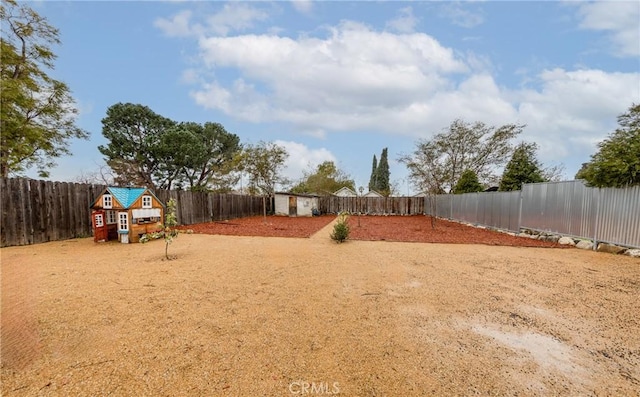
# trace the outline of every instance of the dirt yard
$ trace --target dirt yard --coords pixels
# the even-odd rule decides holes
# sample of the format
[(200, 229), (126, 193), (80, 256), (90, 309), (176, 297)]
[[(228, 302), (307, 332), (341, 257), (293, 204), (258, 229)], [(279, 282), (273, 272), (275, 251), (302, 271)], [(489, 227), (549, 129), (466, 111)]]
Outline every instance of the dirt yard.
[(574, 249), (552, 249), (475, 245), (352, 241), (339, 245), (329, 240), (331, 224), (309, 239), (181, 234), (169, 250), (177, 259), (165, 262), (163, 241), (144, 244), (93, 243), (92, 238), (2, 249), (2, 396), (68, 395), (265, 396), (329, 395), (360, 396), (493, 395), (640, 395), (640, 260)]

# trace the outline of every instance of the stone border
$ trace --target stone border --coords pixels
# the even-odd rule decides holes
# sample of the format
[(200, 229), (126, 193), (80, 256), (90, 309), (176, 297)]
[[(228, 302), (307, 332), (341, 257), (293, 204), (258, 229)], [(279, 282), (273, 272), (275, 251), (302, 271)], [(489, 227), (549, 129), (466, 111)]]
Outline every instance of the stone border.
[(640, 258), (640, 249), (630, 248), (607, 243), (600, 242), (594, 250), (594, 242), (592, 240), (583, 238), (575, 238), (561, 235), (556, 233), (544, 232), (528, 229), (524, 229), (519, 233), (501, 229), (479, 225), (467, 222), (450, 219), (442, 218), (451, 221), (465, 225), (481, 229), (485, 229), (507, 234), (513, 236), (553, 242), (563, 245), (568, 245), (587, 250), (593, 250), (600, 252), (604, 252), (619, 255), (624, 255), (637, 258)]

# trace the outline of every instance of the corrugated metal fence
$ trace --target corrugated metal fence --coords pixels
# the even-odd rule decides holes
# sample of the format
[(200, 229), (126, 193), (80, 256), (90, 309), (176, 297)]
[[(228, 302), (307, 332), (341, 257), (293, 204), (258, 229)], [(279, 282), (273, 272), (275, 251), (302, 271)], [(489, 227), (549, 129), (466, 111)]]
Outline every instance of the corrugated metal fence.
[(531, 184), (525, 184), (522, 191), (474, 193), (459, 195), (437, 195), (432, 206), (428, 196), (425, 201), (426, 213), (442, 217), (516, 232), (522, 229), (527, 229), (561, 234), (631, 247), (640, 247), (640, 186), (622, 189), (586, 187), (582, 181), (567, 181)]

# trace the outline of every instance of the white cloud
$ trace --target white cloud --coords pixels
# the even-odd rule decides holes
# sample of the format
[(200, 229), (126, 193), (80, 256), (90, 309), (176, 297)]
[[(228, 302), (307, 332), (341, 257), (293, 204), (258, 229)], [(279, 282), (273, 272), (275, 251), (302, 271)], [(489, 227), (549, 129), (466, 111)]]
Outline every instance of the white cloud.
[[(568, 71), (561, 69), (544, 70), (538, 77), (543, 88), (536, 90), (527, 89), (514, 92), (512, 100), (518, 104), (518, 118), (529, 125), (524, 134), (541, 145), (541, 158), (549, 160), (567, 155), (570, 150), (592, 153), (595, 147), (595, 143), (603, 138), (615, 128), (616, 116), (626, 110), (640, 95), (640, 73), (607, 73), (600, 70), (588, 70)], [(585, 155), (584, 162), (589, 157)]]
[(454, 24), (466, 28), (472, 28), (481, 24), (484, 22), (484, 16), (478, 12), (473, 12), (466, 8), (459, 2), (444, 3), (440, 9), (439, 15), (444, 18), (449, 19)]
[(386, 25), (387, 29), (388, 29), (402, 33), (410, 33), (414, 31), (417, 24), (418, 20), (413, 14), (412, 7), (406, 7), (399, 10), (397, 17), (387, 22)]
[[(539, 155), (542, 161), (561, 161), (568, 156), (580, 156), (584, 162), (595, 149), (594, 144), (615, 128), (615, 118), (640, 96), (640, 73), (613, 73), (592, 69), (570, 70), (551, 68), (526, 74), (527, 83), (521, 88), (500, 86), (496, 81), (490, 59), (481, 54), (461, 53), (443, 46), (432, 37), (422, 33), (401, 34), (375, 31), (359, 23), (345, 21), (328, 29), (325, 37), (302, 36), (294, 38), (271, 35), (240, 35), (229, 37), (200, 37), (199, 44), (203, 74), (196, 76), (190, 71), (184, 75), (196, 83), (192, 96), (197, 104), (205, 108), (217, 110), (235, 118), (256, 123), (274, 122), (283, 124), (292, 132), (319, 138), (352, 131), (371, 131), (410, 137), (428, 137), (446, 127), (456, 118), (496, 125), (511, 123), (527, 124), (522, 139), (537, 142), (541, 148)], [(304, 155), (292, 158), (290, 169), (305, 170), (314, 153), (290, 143), (291, 151)], [(217, 71), (229, 69), (239, 76), (234, 81), (217, 80), (209, 76), (223, 75)], [(319, 160), (331, 157), (329, 152), (320, 152)]]
[(584, 29), (603, 31), (607, 32), (610, 40), (614, 46), (614, 54), (623, 57), (635, 57), (640, 56), (640, 4), (635, 1), (608, 1), (606, 2), (600, 2), (578, 3), (578, 14), (581, 19), (580, 27)]
[(154, 22), (154, 26), (160, 29), (166, 35), (170, 37), (187, 37), (195, 34), (202, 29), (195, 26), (191, 26), (191, 20), (192, 12), (188, 10), (184, 10), (177, 13), (169, 19), (163, 18), (157, 18)]
[(246, 80), (253, 83), (233, 84), (223, 88), (219, 82), (209, 83), (193, 94), (197, 102), (203, 106), (224, 111), (233, 116), (243, 117), (249, 114), (254, 121), (285, 121), (304, 131), (331, 130), (347, 130), (369, 128), (378, 123), (377, 128), (396, 130), (398, 125), (390, 125), (384, 120), (395, 114), (407, 110), (417, 101), (451, 85), (446, 76), (469, 72), (463, 59), (457, 58), (452, 50), (442, 46), (430, 36), (418, 33), (398, 35), (385, 32), (376, 32), (363, 25), (351, 22), (344, 22), (338, 26), (329, 28), (329, 36), (323, 39), (310, 37), (291, 38), (266, 35), (247, 35), (231, 37), (210, 37), (199, 41), (204, 64), (211, 69), (230, 68), (239, 70)]
[(313, 2), (310, 0), (291, 0), (291, 2), (294, 8), (299, 12), (304, 14), (308, 14), (312, 12), (313, 6)]
[(232, 31), (240, 31), (245, 30), (254, 26), (254, 22), (268, 19), (268, 14), (264, 11), (244, 3), (235, 2), (225, 4), (222, 10), (217, 13), (212, 15), (207, 18), (208, 28), (215, 33), (222, 35), (226, 35)]
[[(241, 2), (233, 2), (226, 4), (217, 12), (207, 16), (201, 15), (194, 16), (192, 12), (188, 10), (180, 11), (170, 18), (159, 18), (154, 21), (154, 25), (162, 31), (166, 35), (170, 37), (183, 37), (194, 36), (199, 37), (208, 34), (212, 34), (225, 36), (231, 32), (242, 31), (252, 28), (256, 22), (263, 21), (269, 18), (268, 12)], [(195, 18), (200, 21), (194, 22)]]
[(303, 171), (315, 168), (324, 161), (332, 161), (337, 164), (337, 160), (333, 154), (328, 150), (324, 148), (312, 149), (301, 143), (290, 141), (276, 140), (274, 143), (286, 149), (289, 154), (283, 173), (285, 177), (293, 181), (299, 180), (303, 175)]

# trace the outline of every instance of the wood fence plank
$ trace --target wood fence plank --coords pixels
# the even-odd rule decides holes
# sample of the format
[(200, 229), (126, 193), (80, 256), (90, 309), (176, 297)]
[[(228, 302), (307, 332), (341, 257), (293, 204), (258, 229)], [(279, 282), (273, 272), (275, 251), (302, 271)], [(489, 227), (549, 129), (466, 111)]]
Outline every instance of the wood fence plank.
[(13, 183), (13, 179), (2, 178), (2, 246), (8, 246), (17, 245), (17, 229), (15, 205), (13, 201), (12, 187)]

